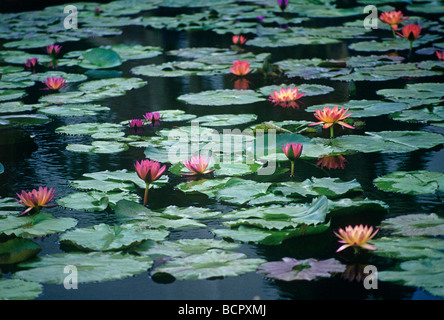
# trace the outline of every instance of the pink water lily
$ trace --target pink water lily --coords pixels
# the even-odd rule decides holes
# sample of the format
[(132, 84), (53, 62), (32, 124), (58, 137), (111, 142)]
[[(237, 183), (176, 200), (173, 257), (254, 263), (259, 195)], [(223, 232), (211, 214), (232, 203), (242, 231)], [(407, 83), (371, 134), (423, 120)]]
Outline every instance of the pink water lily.
[(324, 129), (330, 128), (330, 136), (333, 137), (333, 125), (337, 123), (346, 128), (355, 129), (354, 127), (342, 121), (351, 115), (352, 113), (346, 114), (349, 109), (345, 109), (343, 106), (339, 111), (337, 106), (332, 108), (328, 107), (324, 107), (323, 111), (316, 109), (314, 116), (321, 121), (309, 124), (309, 126), (319, 125), (323, 125)]
[(279, 91), (275, 90), (274, 91), (269, 97), (268, 100), (272, 102), (276, 105), (281, 105), (279, 106), (286, 107), (299, 108), (299, 106), (297, 102), (296, 101), (302, 97), (306, 93), (299, 93), (298, 88), (296, 87), (292, 89), (291, 87), (285, 88), (286, 87), (281, 87)]
[(289, 0), (277, 0), (277, 2), (281, 10), (284, 11), (288, 5), (289, 4)]
[(38, 63), (38, 59), (37, 58), (33, 58), (31, 59), (27, 59), (26, 63), (25, 64), (26, 67), (30, 69), (34, 69)]
[(154, 122), (159, 120), (163, 117), (159, 114), (161, 113), (155, 112), (151, 112), (153, 113), (145, 113), (143, 116), (146, 120), (150, 122)]
[(438, 59), (440, 60), (444, 60), (444, 50), (442, 51), (440, 51), (436, 50), (435, 52)]
[(334, 169), (344, 169), (347, 161), (342, 155), (328, 155), (317, 159), (318, 160), (316, 164), (316, 165), (321, 167), (321, 168)]
[(369, 241), (374, 237), (379, 230), (379, 228), (373, 232), (373, 227), (363, 226), (361, 223), (361, 225), (353, 227), (350, 225), (343, 229), (339, 228), (338, 232), (333, 233), (342, 240), (337, 241), (345, 244), (338, 248), (336, 252), (341, 251), (349, 247), (353, 247), (356, 253), (360, 248), (371, 250), (377, 250)]
[(166, 169), (166, 165), (161, 166), (159, 162), (151, 160), (146, 159), (139, 162), (136, 160), (135, 167), (136, 171), (140, 179), (144, 181), (146, 185), (143, 205), (147, 205), (147, 200), (149, 185), (160, 178)]
[(144, 123), (144, 121), (140, 119), (133, 119), (131, 120), (130, 120), (129, 124), (131, 128), (135, 128), (134, 127), (138, 128), (143, 127)]
[(49, 89), (52, 90), (58, 90), (67, 86), (66, 81), (63, 77), (49, 77), (43, 82), (46, 86), (47, 87), (43, 89), (47, 90)]
[(62, 46), (53, 44), (46, 46), (46, 52), (53, 57), (54, 57), (59, 54), (60, 50), (61, 50)]
[(303, 146), (301, 143), (286, 143), (283, 147), (283, 151), (287, 158), (290, 160), (291, 164), (291, 171), (290, 175), (294, 177), (294, 166), (295, 160), (299, 158), (302, 154)]
[(185, 166), (190, 172), (191, 173), (179, 173), (182, 175), (203, 175), (214, 171), (214, 169), (212, 170), (207, 170), (210, 161), (210, 157), (207, 157), (203, 155), (199, 155), (197, 156), (193, 156), (188, 160), (182, 162)]
[(19, 216), (23, 215), (29, 212), (34, 209), (38, 213), (42, 207), (51, 207), (56, 206), (47, 204), (53, 199), (55, 192), (54, 188), (47, 189), (49, 188), (40, 186), (38, 190), (34, 189), (29, 192), (22, 190), (22, 193), (17, 193), (18, 199), (14, 199), (24, 206), (29, 207), (23, 212)]

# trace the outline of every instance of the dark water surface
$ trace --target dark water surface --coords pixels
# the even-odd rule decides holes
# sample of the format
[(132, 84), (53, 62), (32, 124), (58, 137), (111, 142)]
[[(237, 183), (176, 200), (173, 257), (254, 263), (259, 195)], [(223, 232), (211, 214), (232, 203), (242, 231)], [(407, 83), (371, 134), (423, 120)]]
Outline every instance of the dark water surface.
[[(169, 109), (180, 109), (196, 115), (227, 113), (254, 113), (258, 115), (257, 123), (270, 120), (313, 120), (312, 114), (303, 110), (285, 109), (272, 106), (268, 101), (248, 105), (220, 107), (190, 106), (177, 100), (178, 95), (208, 90), (233, 88), (232, 75), (160, 78), (139, 77), (149, 82), (145, 87), (127, 92), (124, 96), (104, 100), (99, 103), (112, 109), (96, 116), (80, 117), (54, 117), (52, 123), (23, 129), (34, 137), (35, 145), (16, 146), (0, 152), (0, 161), (5, 167), (5, 173), (0, 175), (0, 197), (15, 197), (15, 193), (42, 185), (56, 188), (56, 199), (74, 192), (67, 181), (80, 178), (84, 173), (108, 170), (133, 170), (134, 161), (144, 159), (144, 148), (132, 148), (122, 153), (94, 155), (76, 153), (64, 150), (68, 143), (89, 141), (87, 137), (59, 135), (53, 131), (60, 126), (81, 122), (118, 122), (137, 117), (147, 112)], [(407, 287), (387, 282), (378, 282), (378, 290), (366, 290), (361, 283), (338, 276), (316, 281), (295, 281), (287, 283), (269, 280), (253, 272), (239, 276), (213, 280), (156, 282), (146, 273), (120, 280), (80, 285), (77, 290), (67, 290), (61, 285), (44, 285), (43, 293), (37, 298), (42, 300), (63, 299), (194, 299), (284, 299), (437, 299), (418, 288)], [(316, 170), (316, 160), (301, 162), (296, 169), (296, 176), (301, 181), (311, 177), (324, 177), (328, 174), (346, 181), (356, 179), (364, 190), (363, 197), (385, 201), (390, 206), (387, 214), (367, 212), (359, 215), (332, 218), (330, 230), (320, 234), (287, 240), (280, 246), (251, 245), (243, 244), (239, 250), (251, 257), (263, 258), (269, 261), (279, 260), (283, 257), (328, 259), (334, 257), (344, 262), (351, 258), (348, 252), (335, 253), (339, 243), (331, 231), (349, 224), (365, 224), (378, 225), (384, 218), (411, 213), (443, 213), (443, 203), (433, 195), (411, 196), (378, 191), (372, 183), (376, 177), (399, 170), (426, 170), (444, 172), (444, 148), (440, 147), (401, 154), (356, 154), (348, 156), (345, 170)], [(213, 47), (228, 48), (231, 43), (231, 35), (218, 35), (211, 32), (180, 32), (148, 29), (136, 26), (123, 27), (123, 35), (83, 40), (79, 42), (63, 44), (63, 52), (120, 43), (149, 45), (162, 47), (164, 51), (190, 47)], [(230, 208), (204, 196), (186, 196), (173, 187), (183, 179), (171, 175), (168, 186), (150, 191), (150, 208), (161, 208), (170, 205), (208, 207), (223, 211)], [(271, 50), (273, 62), (293, 58), (323, 58), (338, 59), (350, 56), (347, 45), (351, 40), (340, 44), (316, 46), (304, 46)], [(325, 84), (333, 87), (335, 91), (327, 95), (303, 98), (305, 106), (350, 100), (349, 83), (327, 80), (297, 81), (295, 84), (308, 83)], [(104, 212), (94, 213), (54, 207), (44, 210), (58, 217), (73, 217), (79, 221), (77, 227), (116, 222), (112, 214)], [(365, 131), (402, 130), (420, 130), (444, 134), (444, 128), (398, 122), (383, 116), (366, 119)], [(361, 99), (375, 99), (377, 89), (402, 87), (414, 79), (383, 82), (357, 83), (355, 96)], [(128, 61), (121, 66), (122, 76), (133, 77), (129, 70), (136, 65), (156, 64), (173, 59), (164, 54), (150, 59)], [(213, 226), (211, 220), (205, 230), (172, 231), (169, 239), (215, 237), (209, 231)], [(43, 248), (40, 255), (63, 252), (56, 234), (35, 241)], [(381, 269), (391, 266), (392, 260), (369, 255), (364, 257), (367, 263), (376, 265)], [(272, 84), (272, 80), (253, 75), (249, 78), (253, 89)], [(42, 92), (32, 87), (24, 102), (36, 103)], [(434, 82), (443, 80), (426, 78), (420, 82)], [(248, 51), (261, 52), (260, 48), (248, 47)], [(67, 72), (76, 72), (76, 68), (66, 68)], [(143, 189), (137, 192), (143, 197)], [(356, 134), (363, 133), (357, 128)], [(12, 273), (4, 272), (4, 277)], [(283, 83), (280, 78), (276, 84)]]

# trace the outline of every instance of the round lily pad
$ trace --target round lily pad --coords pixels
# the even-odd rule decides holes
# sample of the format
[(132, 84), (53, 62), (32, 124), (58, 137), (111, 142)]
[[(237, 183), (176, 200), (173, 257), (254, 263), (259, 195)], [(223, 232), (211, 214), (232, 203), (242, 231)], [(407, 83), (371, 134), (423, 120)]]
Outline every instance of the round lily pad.
[(384, 176), (379, 177), (374, 180), (374, 184), (380, 189), (384, 191), (401, 193), (413, 195), (424, 194), (432, 194), (444, 191), (442, 187), (444, 184), (444, 173), (432, 172), (424, 170), (420, 170), (418, 171), (396, 171)]
[(229, 105), (250, 104), (266, 100), (263, 96), (251, 90), (236, 90), (226, 89), (224, 90), (215, 90), (205, 91), (198, 93), (185, 94), (178, 97), (178, 99), (192, 105), (220, 106)]

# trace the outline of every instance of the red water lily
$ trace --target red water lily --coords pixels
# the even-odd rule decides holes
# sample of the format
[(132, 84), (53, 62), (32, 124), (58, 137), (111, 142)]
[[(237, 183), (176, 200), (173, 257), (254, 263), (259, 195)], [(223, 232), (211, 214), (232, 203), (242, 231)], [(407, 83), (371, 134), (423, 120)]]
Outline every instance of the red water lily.
[(37, 58), (33, 58), (31, 59), (27, 59), (26, 63), (25, 64), (26, 67), (30, 69), (35, 69), (35, 68), (38, 63), (38, 59)]
[(331, 137), (333, 137), (333, 125), (337, 123), (346, 128), (354, 129), (354, 127), (342, 121), (351, 115), (352, 113), (346, 114), (349, 109), (345, 109), (342, 107), (339, 111), (337, 106), (332, 108), (328, 107), (324, 107), (323, 111), (316, 109), (314, 116), (321, 121), (309, 124), (309, 126), (319, 125), (323, 125), (324, 129), (330, 128)]
[(290, 175), (293, 176), (294, 174), (294, 166), (295, 160), (299, 158), (302, 154), (303, 146), (301, 143), (286, 143), (283, 147), (283, 151), (287, 158), (290, 160), (291, 164), (291, 171)]
[(442, 51), (440, 51), (436, 50), (435, 52), (437, 56), (438, 59), (440, 60), (444, 60), (444, 50)]
[(147, 205), (147, 200), (149, 185), (160, 178), (166, 169), (166, 165), (162, 166), (159, 162), (151, 160), (146, 159), (139, 162), (136, 160), (135, 167), (136, 171), (140, 179), (144, 181), (146, 185), (143, 205)]
[(346, 230), (339, 228), (338, 233), (334, 232), (337, 237), (342, 239), (338, 241), (345, 244), (338, 248), (336, 252), (341, 251), (349, 247), (353, 247), (356, 253), (360, 248), (371, 250), (377, 250), (369, 241), (375, 236), (379, 229), (376, 229), (373, 233), (373, 227), (363, 226), (361, 223), (361, 225), (353, 227), (350, 225), (344, 228)]
[(25, 211), (18, 215), (20, 216), (29, 212), (34, 209), (38, 213), (42, 207), (52, 207), (56, 205), (47, 205), (53, 198), (56, 191), (52, 188), (48, 189), (47, 187), (43, 188), (41, 185), (38, 190), (34, 189), (29, 192), (22, 190), (22, 193), (17, 193), (18, 199), (14, 199), (24, 206), (29, 207)]
[(420, 37), (420, 34), (422, 29), (423, 28), (418, 25), (414, 24), (410, 24), (405, 26), (401, 29), (401, 32), (397, 32), (398, 35), (412, 42)]
[(236, 45), (243, 45), (247, 40), (247, 38), (241, 35), (233, 35), (232, 38), (233, 43)]
[(247, 61), (243, 61), (239, 60), (234, 62), (232, 68), (231, 66), (229, 67), (231, 72), (236, 75), (241, 76), (247, 75), (248, 74), (254, 70), (250, 69), (250, 63)]
[(43, 82), (46, 86), (47, 87), (43, 89), (47, 90), (49, 89), (52, 90), (57, 90), (63, 88), (67, 86), (66, 81), (63, 77), (49, 77)]
[(185, 166), (190, 172), (191, 173), (181, 173), (181, 175), (202, 175), (207, 174), (214, 171), (214, 169), (212, 170), (207, 170), (207, 168), (210, 162), (210, 157), (207, 157), (203, 155), (200, 155), (196, 156), (190, 156), (192, 157), (188, 160), (182, 162)]

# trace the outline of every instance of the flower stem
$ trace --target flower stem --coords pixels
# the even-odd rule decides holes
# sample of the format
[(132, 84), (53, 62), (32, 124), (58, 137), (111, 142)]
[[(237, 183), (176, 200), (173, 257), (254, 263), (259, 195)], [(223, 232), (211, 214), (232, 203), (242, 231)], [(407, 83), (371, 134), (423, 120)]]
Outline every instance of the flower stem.
[(146, 184), (145, 192), (144, 197), (143, 205), (145, 206), (147, 205), (147, 201), (149, 186), (149, 184)]
[(333, 138), (334, 136), (334, 131), (333, 124), (330, 128), (330, 138)]
[(291, 161), (291, 171), (290, 175), (293, 176), (294, 176), (294, 161)]
[(409, 46), (409, 60), (411, 60), (412, 51), (412, 47), (413, 41), (410, 41)]
[(396, 34), (395, 29), (391, 28), (392, 29), (393, 37), (396, 38)]

